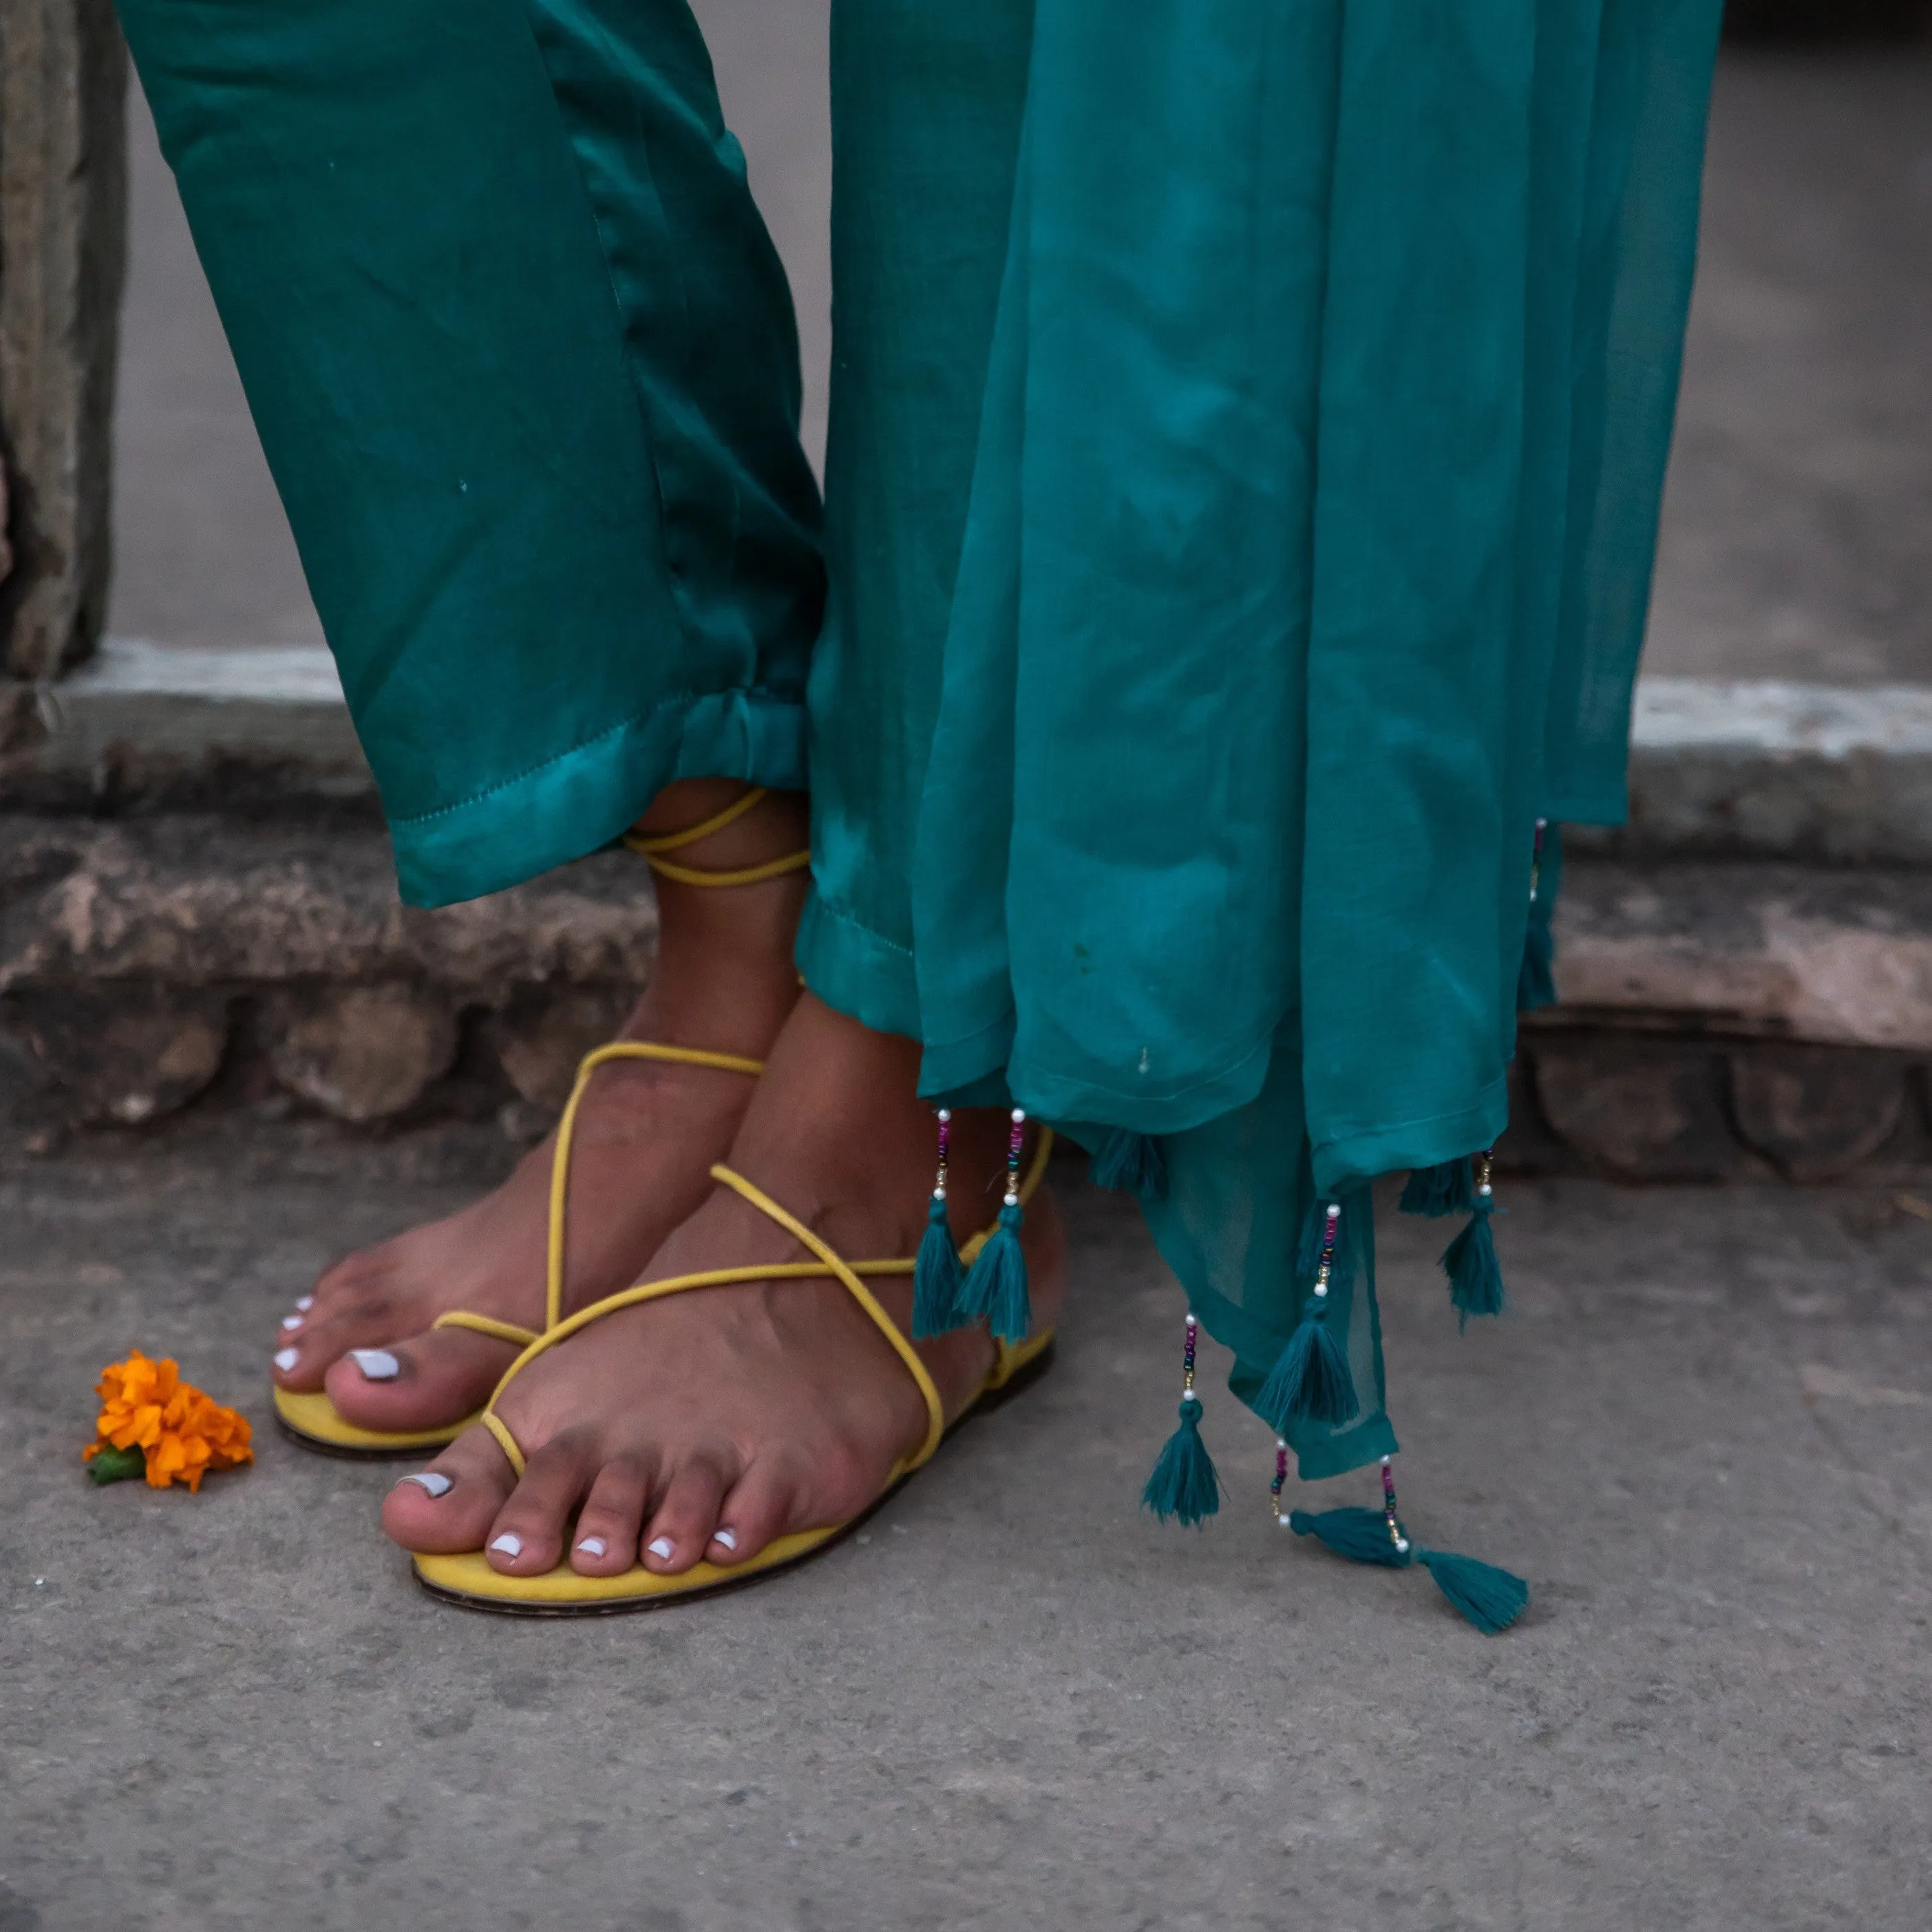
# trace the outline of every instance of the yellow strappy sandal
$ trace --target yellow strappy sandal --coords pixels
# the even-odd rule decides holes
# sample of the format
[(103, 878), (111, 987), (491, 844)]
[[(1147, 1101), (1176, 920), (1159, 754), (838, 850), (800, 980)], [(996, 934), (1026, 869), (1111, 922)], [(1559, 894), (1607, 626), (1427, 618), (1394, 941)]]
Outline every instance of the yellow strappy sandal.
[[(590, 1077), (598, 1068), (616, 1059), (638, 1059), (715, 1069), (755, 1077), (763, 1071), (763, 1061), (736, 1055), (642, 1042), (617, 1042), (594, 1049), (580, 1064), (571, 1095), (560, 1117), (550, 1189), (544, 1332), (470, 1311), (453, 1310), (436, 1318), (433, 1328), (468, 1329), (526, 1348), (560, 1319), (563, 1287), (565, 1210), (571, 1147), (577, 1114)], [(442, 1448), (483, 1417), (480, 1410), (456, 1422), (417, 1431), (388, 1432), (363, 1428), (341, 1416), (324, 1390), (298, 1394), (271, 1384), (274, 1412), (284, 1432), (304, 1447), (347, 1457), (393, 1458)], [(653, 870), (685, 884), (722, 887), (754, 883), (806, 868), (811, 862), (808, 848), (760, 865), (733, 870), (706, 870), (668, 862), (661, 855), (691, 845), (745, 817), (769, 794), (766, 788), (754, 788), (715, 815), (680, 832), (656, 836), (629, 834), (623, 842), (647, 860)]]
[[(581, 1310), (535, 1338), (507, 1371), (480, 1418), (520, 1478), (526, 1467), (523, 1450), (494, 1408), (504, 1390), (529, 1362), (586, 1326), (621, 1309), (700, 1288), (771, 1280), (836, 1279), (844, 1286), (890, 1345), (919, 1388), (928, 1414), (926, 1434), (919, 1448), (896, 1464), (882, 1491), (868, 1508), (847, 1522), (782, 1534), (745, 1562), (724, 1568), (704, 1561), (676, 1575), (659, 1575), (637, 1564), (620, 1574), (595, 1578), (579, 1574), (565, 1561), (542, 1576), (515, 1576), (494, 1570), (482, 1551), (413, 1557), (416, 1576), (431, 1594), (460, 1606), (501, 1612), (554, 1616), (609, 1613), (649, 1609), (735, 1586), (802, 1562), (849, 1533), (928, 1460), (950, 1431), (1013, 1390), (1018, 1378), (1046, 1367), (1055, 1335), (1051, 1327), (1014, 1346), (995, 1339), (995, 1360), (976, 1395), (949, 1428), (936, 1386), (910, 1343), (866, 1286), (864, 1278), (912, 1274), (911, 1258), (846, 1262), (817, 1234), (742, 1175), (719, 1163), (711, 1174), (783, 1228), (818, 1258), (812, 1262), (747, 1265), (703, 1271), (632, 1286)], [(1054, 1136), (1044, 1129), (1019, 1195), (1029, 1199), (1044, 1174)], [(961, 1250), (961, 1262), (968, 1265), (994, 1232), (991, 1228), (974, 1236)]]

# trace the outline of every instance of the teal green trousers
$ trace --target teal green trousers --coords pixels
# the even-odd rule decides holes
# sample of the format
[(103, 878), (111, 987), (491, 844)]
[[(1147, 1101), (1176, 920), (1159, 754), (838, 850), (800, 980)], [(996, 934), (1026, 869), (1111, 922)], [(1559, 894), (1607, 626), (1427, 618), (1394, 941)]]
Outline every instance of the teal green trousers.
[(1018, 1102), (1086, 1139), (1158, 1145), (1148, 1218), (1201, 1316), (1238, 1357), (1234, 1385), (1288, 1430), (1306, 1475), (1335, 1474), (1391, 1450), (1366, 1226), (1324, 1313), (1361, 1399), (1346, 1422), (1272, 1410), (1262, 1384), (1305, 1322), (1309, 1216), (1388, 1172), (1462, 1161), (1501, 1132), (1538, 818), (1615, 820), (1694, 248), (1700, 158), (1719, 0), (838, 0), (833, 24), (835, 352), (824, 503), (797, 441), (798, 357), (789, 297), (683, 0), (121, 0), (121, 12), (388, 814), (404, 897), (434, 905), (500, 889), (610, 842), (671, 779), (709, 775), (812, 791), (814, 882), (798, 941), (801, 970), (835, 1007), (921, 1041), (930, 1096)]

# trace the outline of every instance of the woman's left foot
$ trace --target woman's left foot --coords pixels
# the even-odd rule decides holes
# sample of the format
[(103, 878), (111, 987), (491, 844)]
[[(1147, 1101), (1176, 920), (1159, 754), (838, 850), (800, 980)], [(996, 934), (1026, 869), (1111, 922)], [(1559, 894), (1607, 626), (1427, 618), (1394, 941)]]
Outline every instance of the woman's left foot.
[[(898, 1460), (917, 1448), (928, 1427), (923, 1399), (894, 1351), (836, 1280), (766, 1281), (680, 1293), (606, 1316), (533, 1362), (504, 1391), (495, 1412), (524, 1451), (528, 1466), (520, 1480), (490, 1433), (473, 1427), (428, 1466), (390, 1491), (384, 1527), (404, 1547), (427, 1554), (485, 1549), (492, 1566), (514, 1576), (543, 1574), (565, 1559), (585, 1576), (745, 1563), (778, 1534), (848, 1521), (878, 1498)], [(778, 1038), (728, 1162), (850, 1261), (911, 1255), (924, 1229), (935, 1150), (932, 1113), (914, 1094), (918, 1050), (910, 1041), (872, 1032), (806, 994)], [(720, 1186), (655, 1256), (644, 1278), (806, 1258), (790, 1235), (734, 1192)], [(956, 1239), (989, 1224), (998, 1212), (1004, 1173), (1006, 1115), (960, 1113), (954, 1121), (951, 1190)], [(951, 1420), (982, 1388), (994, 1351), (982, 1325), (916, 1344)], [(1024, 1234), (1036, 1328), (1052, 1322), (1064, 1294), (1063, 1241), (1058, 1217), (1043, 1190), (1029, 1206)], [(906, 1334), (910, 1334), (910, 1280), (896, 1275), (867, 1283)]]

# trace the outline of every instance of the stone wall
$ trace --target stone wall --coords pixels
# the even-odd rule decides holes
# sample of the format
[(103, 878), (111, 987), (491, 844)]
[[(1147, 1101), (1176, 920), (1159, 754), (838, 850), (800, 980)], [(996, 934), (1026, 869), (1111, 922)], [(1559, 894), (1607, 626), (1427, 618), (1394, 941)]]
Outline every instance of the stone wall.
[(11, 676), (14, 688), (0, 682), (0, 748), (19, 733), (34, 702), (20, 682), (50, 678), (87, 656), (100, 635), (109, 580), (112, 409), (125, 231), (124, 96), (127, 62), (110, 0), (0, 0), (0, 483), (4, 491), (4, 548), (0, 548), (0, 677)]

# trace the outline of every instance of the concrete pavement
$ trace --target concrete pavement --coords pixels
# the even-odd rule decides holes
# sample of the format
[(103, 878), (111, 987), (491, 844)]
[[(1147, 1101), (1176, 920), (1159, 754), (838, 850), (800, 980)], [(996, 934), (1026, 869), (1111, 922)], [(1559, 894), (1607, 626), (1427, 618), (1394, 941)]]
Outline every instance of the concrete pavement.
[[(1126, 1205), (1074, 1184), (1075, 1300), (1058, 1369), (1034, 1393), (968, 1430), (859, 1538), (797, 1575), (702, 1606), (600, 1622), (525, 1624), (452, 1611), (419, 1594), (374, 1526), (388, 1469), (302, 1454), (268, 1426), (262, 1360), (274, 1317), (338, 1248), (455, 1204), (501, 1164), (500, 1143), (452, 1131), (374, 1144), (294, 1124), (266, 1135), (194, 1117), (149, 1144), (98, 1138), (58, 1158), (0, 1167), (0, 1410), (16, 1475), (0, 1540), (0, 1927), (13, 1932), (368, 1926), (685, 1932), (929, 1927), (1429, 1928), (1921, 1928), (1932, 1918), (1927, 1630), (1932, 1592), (1932, 1226), (1879, 1192), (1510, 1184), (1500, 1236), (1516, 1312), (1458, 1340), (1430, 1260), (1442, 1230), (1384, 1216), (1383, 1285), (1404, 1506), (1419, 1534), (1518, 1568), (1536, 1594), (1516, 1631), (1485, 1641), (1444, 1606), (1424, 1577), (1358, 1570), (1276, 1531), (1265, 1509), (1270, 1440), (1209, 1378), (1207, 1431), (1228, 1492), (1224, 1514), (1198, 1536), (1152, 1523), (1135, 1497), (1171, 1416), (1180, 1304)], [(133, 1344), (178, 1354), (188, 1374), (256, 1421), (260, 1462), (188, 1496), (89, 1486), (78, 1462), (100, 1366)], [(1318, 1492), (1322, 1502), (1370, 1499), (1365, 1472)]]

